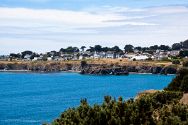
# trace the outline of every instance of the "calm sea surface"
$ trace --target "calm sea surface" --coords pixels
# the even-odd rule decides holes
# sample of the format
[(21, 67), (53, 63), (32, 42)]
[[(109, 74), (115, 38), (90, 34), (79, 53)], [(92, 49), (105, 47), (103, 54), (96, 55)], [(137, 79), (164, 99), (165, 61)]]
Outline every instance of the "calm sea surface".
[(138, 93), (144, 90), (153, 89), (163, 89), (174, 77), (173, 75), (169, 76), (158, 75), (140, 74), (132, 74), (128, 76), (102, 76), (82, 75), (75, 73), (53, 73), (49, 74), (29, 73), (0, 73), (0, 125), (37, 125), (41, 124), (45, 122), (51, 122), (55, 118), (59, 116), (61, 112), (70, 107), (78, 106), (81, 98), (87, 98), (90, 104), (98, 103), (100, 104), (103, 100), (104, 95), (110, 95), (117, 98), (117, 97), (122, 96), (125, 100), (135, 96)]

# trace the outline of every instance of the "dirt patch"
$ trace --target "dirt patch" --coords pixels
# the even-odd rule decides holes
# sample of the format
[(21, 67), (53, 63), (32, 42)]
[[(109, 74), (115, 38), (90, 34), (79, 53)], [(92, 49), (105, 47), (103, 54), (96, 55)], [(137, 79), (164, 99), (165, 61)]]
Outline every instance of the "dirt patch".
[(184, 93), (186, 94), (183, 94), (183, 96), (181, 100), (180, 99), (180, 103), (184, 104), (188, 104), (188, 93)]

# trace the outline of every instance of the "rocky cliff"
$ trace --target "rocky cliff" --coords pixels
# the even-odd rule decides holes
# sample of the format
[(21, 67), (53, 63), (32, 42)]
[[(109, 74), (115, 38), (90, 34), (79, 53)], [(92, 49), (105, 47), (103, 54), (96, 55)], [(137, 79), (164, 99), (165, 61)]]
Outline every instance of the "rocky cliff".
[(36, 72), (50, 72), (69, 71), (79, 72), (82, 74), (86, 74), (105, 75), (127, 75), (131, 72), (136, 73), (143, 73), (162, 74), (176, 74), (176, 73), (178, 69), (177, 67), (172, 65), (166, 66), (146, 65), (136, 65), (128, 64), (124, 65), (110, 64), (99, 64), (87, 63), (83, 64), (79, 62), (0, 62), (0, 70), (6, 71), (15, 70), (26, 70)]

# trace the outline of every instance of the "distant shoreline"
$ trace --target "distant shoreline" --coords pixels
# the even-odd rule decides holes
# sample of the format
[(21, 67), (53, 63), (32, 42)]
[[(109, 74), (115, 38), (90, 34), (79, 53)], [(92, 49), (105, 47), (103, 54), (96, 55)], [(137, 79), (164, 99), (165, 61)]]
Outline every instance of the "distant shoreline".
[(13, 62), (8, 61), (4, 62), (0, 62), (0, 72), (23, 72), (42, 73), (49, 73), (68, 72), (79, 73), (83, 74), (94, 75), (120, 75), (137, 74), (166, 74), (164, 75), (171, 74), (176, 74), (181, 65), (174, 65), (168, 62), (154, 62), (148, 61), (144, 62), (140, 61), (129, 61), (124, 59), (120, 60), (114, 59), (107, 59), (103, 60), (87, 60), (84, 65), (80, 63), (85, 62), (83, 61), (68, 61), (48, 62), (50, 61), (45, 62), (41, 61), (42, 62), (19, 62), (21, 61)]
[(28, 70), (0, 70), (0, 72), (32, 72), (34, 71)]
[[(71, 70), (65, 71), (57, 71), (51, 72), (37, 71), (39, 72), (28, 70), (0, 70), (0, 74), (2, 72), (8, 72), (12, 73), (10, 72), (15, 73), (49, 73), (47, 74), (52, 73), (80, 73), (80, 71), (75, 71)], [(159, 74), (145, 73), (130, 72), (128, 73), (131, 74), (136, 74), (145, 75), (143, 74), (148, 75), (165, 75), (163, 74)], [(169, 75), (177, 75), (175, 74), (166, 74)], [(92, 74), (86, 74), (89, 75), (94, 75)]]

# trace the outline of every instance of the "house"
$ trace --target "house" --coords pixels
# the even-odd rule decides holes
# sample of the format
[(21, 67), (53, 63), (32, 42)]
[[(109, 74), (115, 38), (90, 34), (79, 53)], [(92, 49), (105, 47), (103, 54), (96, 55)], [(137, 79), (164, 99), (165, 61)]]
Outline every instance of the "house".
[[(61, 56), (62, 58), (59, 57), (61, 61), (62, 59), (65, 60), (72, 60), (73, 59), (73, 55), (71, 54), (61, 54)], [(58, 60), (58, 57), (56, 57), (56, 60)], [(54, 58), (54, 60), (55, 60), (55, 59)]]
[(168, 53), (166, 52), (161, 52), (159, 53), (154, 55), (155, 59), (158, 60), (162, 60), (168, 58)]
[(112, 59), (116, 58), (114, 53), (112, 52), (107, 52), (106, 54), (106, 58), (112, 58)]
[(145, 55), (135, 55), (137, 56), (133, 56), (130, 60), (136, 60), (141, 61), (149, 59), (149, 57)]
[(106, 58), (110, 58), (114, 59), (119, 58), (121, 57), (119, 53), (111, 52), (113, 51), (110, 51), (106, 52)]
[(178, 56), (180, 52), (179, 50), (172, 50), (174, 51), (170, 51), (169, 50), (168, 55), (173, 56)]
[(53, 57), (47, 57), (47, 61), (52, 61), (53, 59)]
[(8, 56), (3, 55), (1, 56), (0, 57), (0, 61), (6, 61), (10, 59), (10, 57)]
[(34, 57), (32, 61), (42, 61), (43, 60), (42, 57)]
[(101, 58), (105, 58), (106, 56), (105, 52), (95, 52), (93, 56), (95, 60), (96, 59)]
[(30, 57), (31, 59), (31, 55), (27, 54), (24, 56), (24, 60), (28, 61), (31, 60)]
[(130, 59), (136, 56), (138, 54), (131, 53), (127, 53), (122, 56), (125, 58)]
[(52, 58), (54, 59), (52, 60), (57, 61), (62, 61), (66, 60), (62, 57), (56, 56)]

